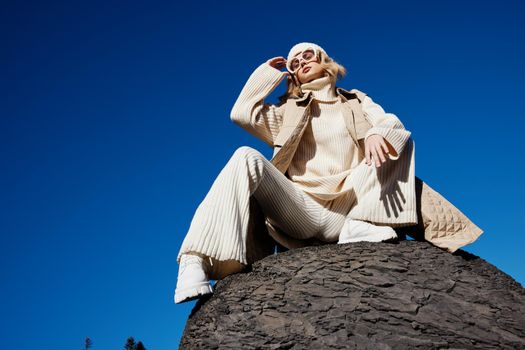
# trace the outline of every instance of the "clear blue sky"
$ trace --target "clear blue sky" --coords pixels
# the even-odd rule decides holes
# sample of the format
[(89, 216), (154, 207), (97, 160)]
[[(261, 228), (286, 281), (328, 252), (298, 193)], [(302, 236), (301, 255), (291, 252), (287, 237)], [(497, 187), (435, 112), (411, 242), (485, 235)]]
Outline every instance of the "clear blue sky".
[[(57, 349), (80, 349), (85, 335), (94, 339), (94, 349), (119, 349), (129, 335), (143, 341), (148, 349), (176, 349), (187, 318), (195, 302), (177, 305), (172, 302), (177, 273), (176, 256), (196, 208), (225, 164), (237, 147), (248, 144), (271, 158), (271, 149), (230, 121), (230, 110), (251, 71), (270, 57), (286, 56), (291, 45), (304, 41), (316, 42), (348, 69), (348, 77), (338, 82), (340, 87), (361, 89), (403, 121), (416, 143), (416, 174), (449, 200), (486, 232), (477, 241), (463, 248), (487, 260), (523, 284), (525, 280), (523, 219), (524, 215), (523, 154), (525, 62), (524, 4), (518, 1), (345, 1), (326, 6), (317, 1), (139, 2), (130, 1), (46, 2), (4, 1), (1, 6), (1, 104), (0, 289), (1, 338), (4, 349), (52, 348)], [(269, 103), (284, 91), (284, 84), (268, 99)]]

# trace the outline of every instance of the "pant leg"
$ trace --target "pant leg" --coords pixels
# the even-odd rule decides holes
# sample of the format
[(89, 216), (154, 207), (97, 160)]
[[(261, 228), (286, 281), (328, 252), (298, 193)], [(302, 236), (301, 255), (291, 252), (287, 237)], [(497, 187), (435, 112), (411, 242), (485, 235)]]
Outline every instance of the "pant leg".
[[(252, 148), (244, 146), (238, 148), (214, 181), (208, 193), (198, 207), (195, 213), (186, 236), (183, 241), (177, 257), (178, 263), (182, 254), (191, 253), (211, 258), (214, 278), (218, 279), (237, 271), (241, 271), (247, 263), (247, 237), (250, 220), (250, 206), (254, 199), (271, 221), (296, 238), (308, 238), (314, 236), (319, 230), (318, 224), (322, 207), (301, 191), (258, 151)], [(260, 237), (262, 241), (269, 237)]]
[(349, 212), (355, 203), (356, 199), (353, 191), (350, 191), (332, 200), (323, 201), (319, 201), (323, 204), (323, 208), (320, 220), (320, 229), (316, 237), (317, 238), (322, 241), (331, 243), (339, 241), (338, 240), (342, 229)]
[(290, 236), (297, 239), (308, 239), (317, 236), (320, 230), (320, 222), (323, 209), (323, 203), (312, 198), (278, 170), (270, 161), (263, 159), (265, 165), (263, 171), (263, 179), (258, 188), (253, 195), (256, 199), (265, 215), (272, 224), (288, 234)]
[(415, 180), (415, 142), (410, 137), (398, 159), (394, 160), (389, 159), (378, 168), (373, 165), (369, 166), (363, 160), (349, 176), (356, 196), (356, 203), (347, 215), (352, 219), (368, 221), (375, 224), (381, 224), (393, 227), (400, 227), (413, 225), (418, 223), (416, 203)]

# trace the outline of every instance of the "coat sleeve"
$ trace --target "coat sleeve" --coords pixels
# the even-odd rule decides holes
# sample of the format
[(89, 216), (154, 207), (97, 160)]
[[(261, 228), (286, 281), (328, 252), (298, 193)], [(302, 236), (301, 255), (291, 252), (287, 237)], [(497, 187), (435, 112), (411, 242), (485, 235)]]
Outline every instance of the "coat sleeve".
[(382, 136), (392, 147), (395, 151), (395, 154), (389, 153), (388, 156), (392, 161), (398, 159), (406, 144), (411, 135), (410, 131), (406, 130), (404, 126), (397, 116), (391, 113), (387, 113), (380, 105), (376, 103), (366, 94), (362, 103), (363, 112), (370, 122), (371, 122), (372, 126), (367, 132), (365, 136), (365, 141), (371, 134), (377, 134)]
[(258, 67), (250, 76), (237, 99), (231, 111), (230, 117), (232, 121), (250, 133), (263, 141), (273, 147), (273, 142), (279, 131), (282, 124), (285, 104), (283, 103), (277, 105), (265, 103), (264, 99), (277, 87), (286, 76), (286, 73), (274, 68), (265, 62)]

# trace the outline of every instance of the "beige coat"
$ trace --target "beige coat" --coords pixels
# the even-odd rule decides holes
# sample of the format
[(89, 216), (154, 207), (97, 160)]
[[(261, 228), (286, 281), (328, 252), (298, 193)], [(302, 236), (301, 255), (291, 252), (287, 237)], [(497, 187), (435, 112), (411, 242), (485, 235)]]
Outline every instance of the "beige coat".
[[(476, 240), (483, 232), (458, 209), (432, 188), (416, 176), (416, 187), (418, 219), (418, 225), (396, 228), (397, 232), (407, 234), (417, 239), (425, 240), (452, 253), (459, 248)], [(308, 123), (308, 109), (312, 100), (310, 91), (298, 99), (289, 98), (284, 108), (283, 123), (274, 141), (272, 163), (285, 175), (288, 168)], [(255, 240), (269, 237), (266, 242), (261, 241), (250, 245), (259, 248), (246, 258), (252, 262), (261, 258), (271, 253), (271, 237), (283, 246), (290, 249), (323, 243), (315, 239), (305, 240), (299, 240), (289, 236), (273, 225), (266, 219), (256, 202), (252, 200), (251, 206), (252, 218), (248, 236)], [(343, 101), (343, 114), (346, 126), (357, 147), (362, 147), (366, 132), (373, 126), (363, 114), (360, 104), (366, 94), (356, 89), (348, 90), (338, 87), (336, 91)]]

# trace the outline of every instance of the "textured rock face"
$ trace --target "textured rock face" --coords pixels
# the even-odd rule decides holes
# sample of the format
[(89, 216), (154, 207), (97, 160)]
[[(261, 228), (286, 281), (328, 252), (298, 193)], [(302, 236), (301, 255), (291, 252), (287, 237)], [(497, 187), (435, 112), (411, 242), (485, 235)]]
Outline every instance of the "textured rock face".
[(214, 295), (197, 303), (187, 323), (180, 346), (184, 349), (206, 348), (279, 349), (325, 349), (329, 348), (374, 349), (525, 349), (525, 291), (522, 286), (505, 273), (478, 257), (461, 250), (451, 254), (426, 242), (404, 240), (397, 243), (374, 243), (364, 242), (341, 245), (334, 244), (296, 249), (269, 256), (255, 263), (249, 271), (232, 275), (216, 283)]

